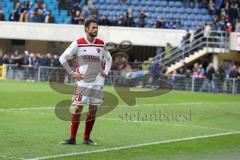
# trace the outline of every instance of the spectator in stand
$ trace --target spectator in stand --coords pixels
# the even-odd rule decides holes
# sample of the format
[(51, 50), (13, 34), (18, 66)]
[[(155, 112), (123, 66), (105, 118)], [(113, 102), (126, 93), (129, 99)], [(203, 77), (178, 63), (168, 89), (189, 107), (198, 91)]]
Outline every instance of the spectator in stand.
[(144, 27), (145, 25), (145, 18), (148, 16), (143, 12), (145, 11), (141, 10), (139, 16), (139, 27)]
[(100, 20), (100, 25), (106, 26), (110, 26), (110, 21), (107, 16), (102, 16)]
[(232, 3), (230, 6), (228, 13), (229, 17), (229, 21), (232, 27), (234, 27), (233, 30), (235, 30), (235, 27), (237, 19), (239, 19), (240, 17), (239, 13), (240, 14), (239, 8), (237, 3)]
[(125, 26), (126, 23), (124, 17), (121, 15), (118, 17), (117, 26)]
[[(82, 9), (82, 12), (81, 13), (83, 17), (89, 17), (90, 13), (89, 9), (87, 5), (84, 5)], [(82, 22), (82, 24), (83, 24), (83, 23)]]
[(236, 24), (235, 31), (236, 32), (240, 32), (240, 21), (238, 20)]
[(228, 75), (229, 79), (228, 82), (228, 92), (231, 93), (233, 92), (233, 79), (237, 79), (239, 75), (236, 65), (233, 65), (229, 73), (229, 77)]
[(20, 16), (21, 12), (25, 9), (22, 9), (22, 4), (19, 2), (17, 2), (14, 7), (14, 11), (15, 9)]
[(197, 67), (197, 71), (198, 77), (203, 78), (205, 76), (205, 72), (202, 64), (199, 64), (198, 69)]
[(42, 11), (43, 10), (39, 8), (37, 11), (36, 20), (36, 22), (41, 23), (45, 22), (44, 21), (44, 16)]
[(72, 16), (71, 23), (74, 24), (80, 24), (80, 20), (81, 14), (80, 10), (78, 10), (76, 11), (74, 16)]
[(215, 83), (213, 79), (215, 74), (215, 70), (212, 63), (209, 63), (209, 64), (206, 70), (206, 75), (203, 83), (201, 89), (200, 87), (200, 91), (216, 92)]
[(52, 16), (50, 11), (46, 11), (46, 14), (44, 18), (44, 23), (54, 23), (55, 21), (54, 17)]
[(223, 92), (224, 90), (224, 84), (226, 76), (226, 74), (223, 66), (222, 65), (216, 73), (217, 81), (219, 83), (215, 83), (218, 84), (217, 87), (217, 88), (219, 92)]
[(28, 12), (29, 11), (25, 10), (20, 14), (20, 20), (18, 21), (23, 22), (28, 22)]
[(98, 12), (97, 8), (94, 4), (91, 10), (91, 16), (96, 19), (97, 19), (98, 15), (99, 15)]
[(0, 21), (5, 21), (5, 16), (0, 8)]
[(25, 0), (22, 4), (22, 5), (25, 10), (29, 10), (31, 6), (30, 0)]
[(5, 64), (9, 64), (10, 63), (9, 58), (7, 54), (3, 54), (3, 56), (2, 56), (0, 61), (0, 65)]
[(12, 11), (9, 16), (9, 21), (19, 21), (19, 15), (17, 11), (16, 10), (12, 10)]
[(111, 26), (117, 26), (118, 22), (116, 15), (115, 17), (114, 15), (111, 22)]
[(126, 13), (126, 26), (129, 27), (134, 27), (135, 25), (134, 18), (132, 12), (132, 11), (133, 10), (129, 9), (128, 10)]
[(52, 64), (52, 60), (51, 62), (52, 57), (50, 53), (48, 53), (42, 57), (40, 62), (40, 66), (49, 66), (49, 68)]
[(36, 22), (37, 20), (36, 14), (35, 10), (31, 10), (31, 11), (28, 21), (31, 22)]
[(55, 54), (53, 57), (52, 64), (53, 67), (57, 67), (61, 66), (60, 62), (59, 61), (59, 56)]
[(188, 30), (186, 30), (186, 34), (183, 38), (181, 42), (181, 44), (183, 52), (186, 52), (189, 48), (190, 41), (191, 35), (190, 31)]
[(210, 0), (208, 4), (208, 10), (211, 15), (215, 14), (215, 5), (213, 1), (214, 0)]
[(230, 33), (233, 31), (231, 23), (228, 22), (227, 25), (227, 32)]
[(31, 10), (34, 10), (36, 13), (39, 8), (40, 8), (38, 3), (36, 1), (33, 6), (32, 5)]
[(41, 8), (42, 10), (42, 14), (45, 15), (48, 10), (46, 4), (44, 3), (42, 3)]
[(164, 23), (161, 19), (160, 16), (158, 16), (155, 23), (155, 28), (164, 28)]

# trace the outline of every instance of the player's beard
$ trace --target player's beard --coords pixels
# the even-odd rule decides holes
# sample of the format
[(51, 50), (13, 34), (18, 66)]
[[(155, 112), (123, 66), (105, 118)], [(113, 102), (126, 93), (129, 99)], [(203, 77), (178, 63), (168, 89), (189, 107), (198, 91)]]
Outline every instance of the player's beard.
[(97, 37), (97, 32), (93, 33), (95, 32), (91, 32), (88, 34), (92, 37)]

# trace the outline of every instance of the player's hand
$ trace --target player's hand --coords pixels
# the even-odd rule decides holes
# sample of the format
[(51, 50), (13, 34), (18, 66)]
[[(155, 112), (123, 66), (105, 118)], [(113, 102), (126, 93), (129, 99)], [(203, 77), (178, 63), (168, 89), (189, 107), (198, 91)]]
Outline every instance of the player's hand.
[(84, 79), (84, 75), (79, 73), (80, 72), (75, 71), (71, 72), (70, 76), (71, 75), (74, 79), (80, 80), (83, 80)]
[(101, 74), (101, 76), (106, 77), (107, 75), (108, 74), (104, 71), (102, 71)]

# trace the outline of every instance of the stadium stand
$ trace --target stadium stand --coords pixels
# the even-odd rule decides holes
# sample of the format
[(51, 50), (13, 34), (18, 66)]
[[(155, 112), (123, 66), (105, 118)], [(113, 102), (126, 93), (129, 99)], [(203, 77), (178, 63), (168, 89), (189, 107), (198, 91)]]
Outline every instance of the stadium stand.
[(2, 14), (0, 11), (0, 20), (19, 21), (21, 13), (28, 12), (21, 16), (27, 15), (28, 20), (23, 21), (52, 23), (54, 22), (60, 24), (67, 23), (78, 24), (82, 24), (85, 18), (92, 17), (98, 19), (101, 25), (114, 26), (143, 27), (154, 28), (177, 29), (194, 30), (203, 24), (209, 23), (216, 18), (224, 17), (225, 21), (229, 21), (229, 24), (226, 23), (227, 29), (231, 31), (235, 30), (237, 22), (236, 19), (239, 18), (239, 2), (234, 0), (228, 1), (220, 0), (212, 2), (212, 0), (206, 1), (194, 1), (166, 0), (124, 0), (126, 1), (118, 0), (47, 0), (43, 1), (25, 0), (16, 1), (8, 0), (0, 0), (0, 5), (2, 9)]

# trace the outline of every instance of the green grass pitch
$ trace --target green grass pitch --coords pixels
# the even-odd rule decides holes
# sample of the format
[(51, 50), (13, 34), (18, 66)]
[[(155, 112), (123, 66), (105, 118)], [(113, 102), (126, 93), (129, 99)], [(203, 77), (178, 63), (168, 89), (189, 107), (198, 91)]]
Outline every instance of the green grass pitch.
[[(55, 116), (54, 107), (60, 101), (66, 99), (71, 99), (71, 95), (66, 95), (55, 92), (49, 87), (47, 83), (33, 83), (10, 81), (0, 81), (0, 159), (59, 159), (103, 160), (119, 160), (123, 159), (130, 160), (233, 160), (240, 160), (240, 96), (236, 95), (203, 93), (198, 93), (174, 91), (164, 95), (156, 97), (137, 99), (137, 105), (134, 107), (129, 107), (120, 99), (118, 107), (111, 112), (101, 117), (97, 118), (94, 129), (91, 137), (100, 145), (96, 146), (88, 146), (81, 144), (84, 126), (84, 122), (81, 122), (77, 138), (77, 145), (73, 146), (68, 146), (60, 145), (59, 142), (69, 136), (69, 126), (70, 122), (61, 121)], [(170, 116), (181, 115), (180, 120), (166, 119), (153, 119), (149, 116), (160, 113)], [(106, 85), (105, 90), (114, 94), (114, 88)], [(140, 120), (135, 116), (140, 114)]]

